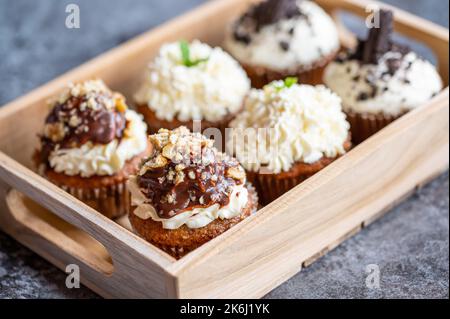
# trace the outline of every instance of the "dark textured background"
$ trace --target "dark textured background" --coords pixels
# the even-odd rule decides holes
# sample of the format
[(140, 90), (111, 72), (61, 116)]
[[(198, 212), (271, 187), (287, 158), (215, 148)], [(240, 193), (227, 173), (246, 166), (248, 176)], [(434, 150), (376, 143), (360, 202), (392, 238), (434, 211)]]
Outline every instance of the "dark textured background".
[[(267, 298), (449, 298), (449, 177), (446, 173), (396, 208), (390, 213), (270, 293)], [(0, 106), (62, 73), (119, 44), (203, 2), (202, 0), (113, 0), (68, 0), (0, 0)], [(70, 290), (65, 287), (65, 274), (7, 236), (0, 232), (0, 298), (91, 298), (98, 297), (86, 288)], [(388, 2), (448, 27), (448, 0), (388, 0)], [(69, 3), (78, 3), (81, 9), (81, 30), (69, 30), (64, 27), (65, 7)], [(367, 264), (378, 264), (381, 271), (381, 289), (368, 289), (365, 285), (365, 270)], [(415, 48), (431, 59), (427, 51), (420, 47)]]

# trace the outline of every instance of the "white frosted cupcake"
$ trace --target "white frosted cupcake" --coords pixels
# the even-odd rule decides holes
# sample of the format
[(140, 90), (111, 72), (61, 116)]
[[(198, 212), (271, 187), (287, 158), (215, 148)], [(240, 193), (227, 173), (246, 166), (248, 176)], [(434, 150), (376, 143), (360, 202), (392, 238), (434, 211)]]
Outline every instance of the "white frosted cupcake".
[(276, 81), (266, 86), (261, 90), (252, 90), (245, 104), (244, 111), (235, 118), (230, 124), (233, 129), (228, 145), (228, 149), (240, 162), (247, 171), (247, 176), (256, 188), (263, 204), (269, 203), (328, 165), (346, 152), (351, 147), (349, 131), (349, 125), (341, 108), (341, 101), (339, 97), (323, 86), (298, 85), (293, 78), (289, 78), (284, 81)]
[(225, 47), (244, 67), (251, 78), (253, 86), (260, 88), (271, 81), (283, 79), (288, 76), (297, 76), (301, 83), (312, 84), (320, 84), (322, 80), (323, 69), (329, 62), (333, 60), (340, 47), (337, 28), (329, 15), (314, 2), (305, 0), (266, 0), (250, 8), (245, 14), (232, 24), (226, 36)]
[(241, 66), (227, 53), (220, 48), (213, 48), (196, 40), (191, 43), (181, 41), (164, 45), (155, 59), (149, 66), (148, 72), (140, 89), (135, 96), (135, 100), (138, 105), (138, 110), (143, 113), (151, 133), (155, 133), (161, 128), (174, 129), (180, 126), (185, 126), (192, 129), (194, 120), (201, 120), (202, 130), (212, 127), (224, 129), (232, 118), (241, 110), (244, 98), (250, 88), (250, 82)]
[(355, 142), (361, 142), (375, 133), (396, 119), (426, 102), (441, 91), (443, 86), (442, 81), (434, 66), (407, 47), (396, 44), (392, 41), (393, 27), (393, 17), (391, 12), (383, 10), (381, 14), (381, 28), (370, 30), (368, 40), (360, 40), (356, 51), (345, 53), (327, 67), (324, 77), (325, 84), (342, 98), (344, 110), (347, 114), (352, 127), (352, 135)]
[(100, 80), (94, 80), (72, 85), (63, 93), (59, 99), (51, 103), (51, 109), (46, 119), (38, 150), (35, 155), (36, 162), (42, 174), (52, 182), (99, 211), (108, 217), (113, 218), (126, 214), (129, 207), (129, 196), (126, 190), (126, 182), (129, 176), (135, 173), (141, 160), (150, 153), (150, 145), (147, 140), (146, 126), (141, 116), (127, 108), (124, 97), (120, 94), (112, 91)]

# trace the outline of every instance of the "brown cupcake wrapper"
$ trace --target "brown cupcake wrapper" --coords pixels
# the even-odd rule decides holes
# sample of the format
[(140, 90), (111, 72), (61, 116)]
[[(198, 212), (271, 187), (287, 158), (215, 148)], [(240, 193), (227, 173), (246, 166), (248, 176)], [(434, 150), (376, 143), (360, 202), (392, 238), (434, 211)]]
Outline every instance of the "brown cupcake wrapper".
[(351, 128), (352, 139), (355, 145), (361, 143), (390, 124), (403, 115), (396, 116), (392, 116), (381, 114), (361, 114), (350, 111), (346, 112), (347, 120), (350, 124)]
[(104, 187), (88, 189), (84, 188), (71, 187), (64, 185), (55, 184), (62, 189), (86, 204), (111, 219), (115, 219), (120, 217), (129, 213), (130, 203), (130, 195), (127, 190), (126, 182), (118, 184)]
[(314, 174), (305, 174), (293, 177), (292, 176), (280, 178), (275, 175), (269, 174), (254, 174), (254, 178), (253, 182), (255, 185), (260, 199), (260, 203), (265, 206), (281, 196), (301, 183)]
[(247, 64), (243, 64), (244, 69), (251, 80), (253, 88), (261, 88), (270, 83), (276, 80), (283, 80), (287, 77), (293, 76), (297, 77), (300, 84), (318, 85), (323, 83), (323, 76), (325, 69), (330, 62), (334, 60), (338, 52), (337, 51), (319, 61), (306, 68), (301, 68), (290, 70), (279, 71), (271, 70), (265, 67), (257, 66), (252, 66)]

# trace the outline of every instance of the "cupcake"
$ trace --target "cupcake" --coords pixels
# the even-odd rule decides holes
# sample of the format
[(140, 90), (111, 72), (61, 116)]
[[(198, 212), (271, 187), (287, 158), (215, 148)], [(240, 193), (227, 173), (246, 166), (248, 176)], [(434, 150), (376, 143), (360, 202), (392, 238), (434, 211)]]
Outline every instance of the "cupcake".
[(241, 110), (244, 98), (250, 89), (250, 82), (241, 66), (228, 54), (218, 47), (213, 48), (196, 40), (191, 43), (183, 41), (163, 45), (155, 59), (150, 65), (143, 84), (135, 95), (135, 99), (139, 111), (143, 114), (151, 133), (156, 133), (161, 128), (174, 129), (180, 126), (185, 126), (192, 130), (194, 120), (201, 121), (202, 130), (209, 128), (218, 128), (224, 131), (230, 121)]
[(126, 189), (126, 182), (129, 176), (136, 173), (138, 166), (142, 159), (150, 153), (150, 146), (146, 133), (146, 126), (140, 115), (133, 111), (128, 109), (123, 96), (118, 93), (110, 91), (101, 80), (92, 80), (70, 86), (58, 99), (50, 104), (51, 110), (45, 121), (43, 132), (40, 138), (40, 147), (35, 154), (35, 159), (42, 175), (55, 184), (108, 217), (115, 218), (127, 213), (129, 208), (129, 195)]
[(255, 190), (246, 181), (245, 171), (236, 160), (213, 148), (213, 141), (197, 133), (191, 133), (185, 126), (172, 130), (162, 129), (156, 134), (149, 137), (153, 147), (153, 154), (142, 165), (138, 174), (130, 179), (128, 184), (134, 209), (129, 218), (134, 230), (145, 239), (174, 257), (179, 258), (219, 235), (249, 216), (256, 211), (257, 199)]
[(313, 85), (321, 84), (324, 67), (334, 59), (340, 48), (339, 35), (333, 20), (325, 11), (312, 1), (290, 0), (266, 0), (251, 7), (245, 14), (232, 24), (226, 35), (225, 47), (244, 67), (252, 81), (254, 87), (259, 88), (275, 80), (281, 80), (288, 76), (297, 76), (300, 82)]
[(341, 99), (324, 86), (297, 85), (295, 78), (289, 78), (284, 81), (276, 81), (266, 86), (261, 90), (253, 89), (247, 99), (243, 111), (229, 124), (232, 128), (227, 146), (230, 153), (234, 154), (247, 171), (248, 178), (257, 189), (262, 204), (266, 205), (325, 167), (344, 154), (351, 148), (349, 125), (341, 107)]
[(396, 43), (392, 40), (393, 32), (393, 15), (391, 11), (380, 10), (380, 28), (371, 28), (367, 40), (360, 40), (356, 50), (342, 53), (339, 58), (328, 66), (324, 75), (324, 83), (342, 98), (344, 111), (347, 113), (350, 124), (354, 142), (360, 143), (406, 113), (426, 102), (441, 91), (443, 86), (442, 81), (434, 66), (407, 47)]

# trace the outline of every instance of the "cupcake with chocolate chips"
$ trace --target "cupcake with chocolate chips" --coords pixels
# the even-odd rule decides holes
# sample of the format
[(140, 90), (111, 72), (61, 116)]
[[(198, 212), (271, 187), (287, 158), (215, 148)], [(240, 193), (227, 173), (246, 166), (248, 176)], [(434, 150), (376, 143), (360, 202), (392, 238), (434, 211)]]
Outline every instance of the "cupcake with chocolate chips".
[(360, 40), (356, 50), (342, 54), (337, 60), (329, 65), (324, 76), (324, 83), (342, 98), (344, 110), (348, 116), (354, 141), (360, 143), (406, 113), (426, 102), (441, 91), (443, 86), (441, 78), (433, 65), (405, 46), (396, 43), (392, 40), (393, 30), (393, 15), (391, 11), (380, 10), (380, 28), (374, 28), (370, 30), (367, 40)]
[(312, 1), (302, 0), (266, 0), (253, 6), (231, 26), (226, 37), (225, 47), (245, 68), (252, 81), (253, 86), (259, 88), (275, 80), (281, 80), (288, 76), (297, 76), (302, 83), (309, 84), (320, 84), (322, 80), (323, 70), (326, 65), (334, 59), (340, 47), (338, 32), (332, 19), (325, 11)]
[(247, 171), (248, 178), (256, 188), (263, 205), (268, 204), (294, 187), (330, 164), (348, 151), (351, 147), (349, 129), (349, 125), (341, 108), (341, 99), (335, 94), (323, 86), (298, 85), (295, 78), (289, 78), (284, 81), (276, 81), (266, 86), (261, 90), (252, 90), (247, 99), (242, 113), (230, 124), (233, 130), (230, 139), (227, 144), (229, 152), (234, 154)]
[(93, 80), (71, 86), (61, 96), (58, 100), (51, 103), (51, 110), (45, 121), (43, 133), (40, 137), (41, 146), (34, 156), (41, 173), (52, 182), (108, 217), (115, 218), (127, 213), (129, 208), (129, 195), (126, 189), (126, 182), (129, 176), (136, 173), (140, 161), (150, 153), (150, 146), (146, 133), (146, 126), (140, 115), (128, 109), (123, 96), (108, 89), (101, 80)]
[(155, 133), (161, 128), (174, 129), (180, 126), (185, 126), (192, 130), (194, 121), (201, 121), (201, 130), (213, 127), (221, 130), (223, 134), (229, 122), (240, 110), (245, 96), (250, 88), (250, 81), (241, 66), (227, 53), (220, 48), (213, 48), (196, 40), (191, 43), (183, 41), (167, 44), (160, 49), (159, 53), (150, 66), (141, 87), (135, 96), (138, 109), (144, 116), (151, 133)]
[(134, 209), (129, 218), (134, 230), (148, 241), (176, 258), (179, 258), (219, 235), (249, 216), (257, 210), (257, 196), (251, 185), (247, 183), (245, 171), (236, 160), (218, 151), (213, 146), (213, 141), (197, 133), (192, 133), (184, 126), (171, 131), (162, 129), (156, 134), (149, 137), (153, 147), (153, 154), (143, 163), (138, 174), (130, 179), (128, 184)]

